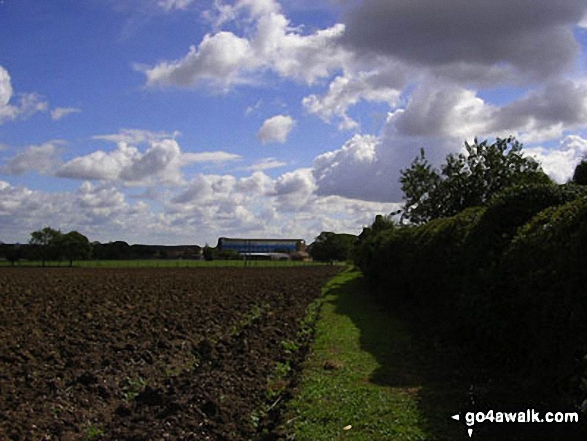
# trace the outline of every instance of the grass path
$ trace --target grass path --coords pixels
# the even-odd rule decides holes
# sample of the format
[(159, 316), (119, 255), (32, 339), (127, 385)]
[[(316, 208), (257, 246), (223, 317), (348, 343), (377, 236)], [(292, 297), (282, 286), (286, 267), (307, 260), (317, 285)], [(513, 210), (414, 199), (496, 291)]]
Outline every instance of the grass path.
[(327, 284), (313, 348), (306, 363), (297, 395), (288, 406), (285, 420), (287, 439), (308, 441), (357, 440), (415, 440), (468, 439), (464, 429), (449, 418), (451, 400), (456, 410), (456, 402), (444, 389), (446, 373), (440, 372), (437, 381), (431, 380), (433, 367), (414, 344), (410, 334), (400, 320), (381, 310), (366, 294), (361, 275), (358, 271), (347, 270)]

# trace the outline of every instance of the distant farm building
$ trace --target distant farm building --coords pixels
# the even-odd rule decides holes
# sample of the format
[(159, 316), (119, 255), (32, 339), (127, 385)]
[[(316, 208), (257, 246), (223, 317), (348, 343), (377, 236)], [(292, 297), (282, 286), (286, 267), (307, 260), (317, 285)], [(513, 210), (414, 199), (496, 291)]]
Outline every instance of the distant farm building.
[(254, 239), (232, 238), (220, 237), (217, 245), (218, 251), (235, 251), (242, 255), (256, 260), (269, 259), (286, 259), (294, 257), (307, 255), (305, 241), (301, 239)]

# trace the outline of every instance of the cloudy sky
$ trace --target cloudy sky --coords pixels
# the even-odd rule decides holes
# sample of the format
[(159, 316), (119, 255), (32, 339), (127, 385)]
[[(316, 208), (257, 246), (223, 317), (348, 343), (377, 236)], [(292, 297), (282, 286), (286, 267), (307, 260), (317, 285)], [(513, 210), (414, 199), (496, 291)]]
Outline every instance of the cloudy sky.
[(401, 200), (399, 170), (408, 166), (422, 146), (437, 164), (450, 152), (458, 152), (466, 139), (514, 135), (524, 142), (526, 152), (540, 160), (545, 171), (558, 182), (566, 182), (587, 150), (587, 2), (581, 0), (258, 0), (4, 0), (0, 2), (0, 242), (27, 242), (30, 232), (48, 225), (65, 231), (78, 230), (93, 240), (169, 244), (215, 244), (218, 236), (300, 237), (310, 241), (323, 230), (358, 234), (379, 213), (390, 213)]

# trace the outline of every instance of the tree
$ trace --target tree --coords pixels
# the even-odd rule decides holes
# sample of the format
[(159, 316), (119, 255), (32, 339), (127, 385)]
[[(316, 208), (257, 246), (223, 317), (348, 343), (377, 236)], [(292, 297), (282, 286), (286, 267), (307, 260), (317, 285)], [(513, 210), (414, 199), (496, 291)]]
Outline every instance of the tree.
[(11, 262), (11, 266), (14, 266), (23, 256), (22, 248), (21, 248), (20, 244), (16, 243), (18, 244), (10, 245), (6, 246), (5, 253), (6, 259)]
[(448, 155), (445, 162), (439, 171), (433, 168), (426, 158), (423, 149), (408, 169), (402, 170), (400, 180), (404, 194), (404, 205), (401, 220), (414, 224), (421, 224), (433, 219), (452, 216), (469, 207), (483, 205), (493, 196), (510, 186), (528, 183), (551, 183), (550, 179), (544, 174), (538, 162), (531, 158), (524, 157), (521, 144), (513, 137), (503, 139), (498, 138), (492, 145), (485, 141), (479, 143), (476, 138), (473, 144), (465, 143), (466, 153)]
[(70, 267), (73, 266), (73, 260), (79, 260), (90, 259), (92, 251), (92, 246), (87, 237), (76, 231), (72, 231), (60, 237), (59, 242), (59, 247), (63, 256), (70, 261)]
[(344, 261), (350, 259), (353, 247), (358, 237), (350, 234), (338, 234), (331, 232), (322, 232), (315, 240), (315, 241), (309, 248), (309, 253), (314, 260), (319, 261)]
[(46, 260), (55, 259), (59, 258), (61, 253), (59, 243), (62, 233), (49, 227), (46, 227), (41, 230), (37, 231), (31, 233), (30, 245), (31, 245), (42, 262), (42, 266), (45, 267)]
[(210, 261), (214, 260), (214, 248), (211, 247), (207, 244), (206, 243), (203, 249), (203, 256), (206, 261)]
[(579, 185), (587, 185), (587, 159), (584, 159), (576, 166), (572, 180), (575, 183)]

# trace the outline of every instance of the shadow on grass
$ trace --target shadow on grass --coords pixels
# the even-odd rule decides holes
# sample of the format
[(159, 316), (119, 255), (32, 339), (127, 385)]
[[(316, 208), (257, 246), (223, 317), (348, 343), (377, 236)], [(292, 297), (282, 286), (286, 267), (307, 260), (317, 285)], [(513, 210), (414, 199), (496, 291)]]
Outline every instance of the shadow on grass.
[[(349, 317), (360, 331), (360, 341), (361, 349), (373, 355), (380, 366), (370, 375), (368, 381), (412, 394), (417, 393), (419, 411), (424, 422), (424, 429), (430, 436), (430, 440), (447, 441), (470, 439), (467, 430), (473, 428), (473, 439), (489, 441), (542, 439), (555, 440), (587, 439), (578, 424), (500, 423), (475, 423), (472, 427), (465, 425), (465, 413), (492, 409), (496, 412), (525, 412), (526, 408), (509, 409), (504, 402), (499, 400), (500, 394), (490, 390), (493, 384), (478, 373), (465, 354), (459, 354), (456, 348), (440, 347), (433, 342), (427, 340), (411, 329), (405, 315), (383, 308), (370, 293), (362, 277), (358, 277), (343, 284), (333, 287), (330, 292), (335, 295), (333, 302), (337, 313)], [(493, 396), (492, 404), (481, 403), (479, 397)], [(460, 421), (454, 421), (451, 416), (460, 413)], [(548, 409), (554, 412), (560, 409)]]

